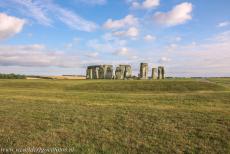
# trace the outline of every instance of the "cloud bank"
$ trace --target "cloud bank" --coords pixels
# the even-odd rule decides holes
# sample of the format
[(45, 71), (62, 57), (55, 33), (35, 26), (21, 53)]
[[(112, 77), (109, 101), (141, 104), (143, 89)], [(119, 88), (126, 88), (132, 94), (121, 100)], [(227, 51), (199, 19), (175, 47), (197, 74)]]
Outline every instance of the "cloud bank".
[(79, 62), (77, 62), (79, 58), (78, 56), (65, 54), (62, 52), (55, 51), (51, 51), (44, 46), (42, 45), (35, 44), (33, 45), (1, 45), (0, 48), (0, 66), (16, 66), (37, 67), (49, 67), (53, 66), (62, 67), (75, 67), (79, 66)]

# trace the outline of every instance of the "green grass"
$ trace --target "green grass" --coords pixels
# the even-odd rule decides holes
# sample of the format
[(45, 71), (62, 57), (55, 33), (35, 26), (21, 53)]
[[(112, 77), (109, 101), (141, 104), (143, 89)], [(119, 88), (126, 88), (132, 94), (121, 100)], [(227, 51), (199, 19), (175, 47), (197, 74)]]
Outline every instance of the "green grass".
[(230, 87), (230, 78), (209, 78), (208, 80), (212, 82), (214, 82), (227, 87)]
[(74, 147), (76, 153), (82, 152), (83, 153), (230, 153), (230, 98), (229, 83), (230, 79), (222, 79), (217, 79), (199, 80), (177, 80), (155, 81), (107, 81), (99, 80), (75, 81), (59, 80), (55, 81), (49, 80), (0, 80), (0, 148), (51, 147)]
[(213, 91), (224, 90), (226, 89), (222, 86), (212, 83), (201, 81), (197, 81), (195, 82), (191, 80), (192, 81), (181, 81), (177, 80), (173, 81), (169, 81), (164, 81), (114, 81), (113, 82), (109, 81), (103, 81), (91, 82), (83, 84), (79, 84), (71, 87), (70, 89), (80, 91), (95, 91), (116, 92), (182, 92), (201, 91), (203, 90), (208, 91)]

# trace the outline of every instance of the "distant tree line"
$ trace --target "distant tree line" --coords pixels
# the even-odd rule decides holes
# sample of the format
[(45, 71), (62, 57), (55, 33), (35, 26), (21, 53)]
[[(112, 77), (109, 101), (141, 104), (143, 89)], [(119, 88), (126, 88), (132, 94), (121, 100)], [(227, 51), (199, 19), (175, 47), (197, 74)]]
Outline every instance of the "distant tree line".
[(12, 74), (14, 73), (10, 74), (1, 74), (0, 72), (0, 79), (26, 79), (26, 76), (24, 75)]

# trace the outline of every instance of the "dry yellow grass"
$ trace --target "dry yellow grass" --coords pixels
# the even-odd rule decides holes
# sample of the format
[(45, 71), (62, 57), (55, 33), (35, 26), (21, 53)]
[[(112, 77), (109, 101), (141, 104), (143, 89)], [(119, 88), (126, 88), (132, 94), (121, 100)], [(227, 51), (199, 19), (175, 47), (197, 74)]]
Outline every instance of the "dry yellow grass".
[(57, 79), (66, 80), (84, 80), (87, 78), (83, 76), (47, 76), (53, 79)]

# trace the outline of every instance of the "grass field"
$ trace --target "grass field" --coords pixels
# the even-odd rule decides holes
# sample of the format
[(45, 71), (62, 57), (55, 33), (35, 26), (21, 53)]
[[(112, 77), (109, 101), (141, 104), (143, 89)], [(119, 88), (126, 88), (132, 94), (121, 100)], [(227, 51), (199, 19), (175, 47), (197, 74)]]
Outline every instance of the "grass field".
[(0, 80), (0, 148), (51, 147), (67, 147), (74, 148), (75, 153), (185, 153), (230, 153), (230, 78), (213, 78), (209, 79), (168, 80), (164, 81), (118, 81), (86, 80), (82, 81), (54, 80)]

